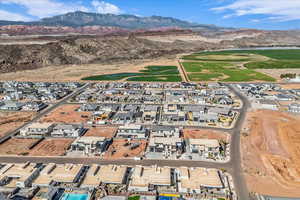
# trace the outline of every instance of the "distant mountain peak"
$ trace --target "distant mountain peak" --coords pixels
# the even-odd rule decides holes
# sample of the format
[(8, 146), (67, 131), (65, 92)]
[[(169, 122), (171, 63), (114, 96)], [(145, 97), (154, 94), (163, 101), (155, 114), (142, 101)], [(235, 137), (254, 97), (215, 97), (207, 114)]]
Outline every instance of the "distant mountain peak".
[(198, 24), (170, 17), (155, 16), (145, 17), (140, 17), (135, 15), (125, 14), (118, 15), (112, 14), (108, 14), (92, 13), (80, 11), (76, 11), (60, 15), (41, 19), (40, 21), (28, 22), (12, 22), (0, 21), (0, 25), (9, 25), (13, 24), (28, 25), (53, 26), (67, 26), (75, 28), (85, 26), (107, 26), (120, 28), (125, 29), (147, 29), (168, 27), (191, 28), (207, 28), (211, 27), (216, 28), (216, 26)]

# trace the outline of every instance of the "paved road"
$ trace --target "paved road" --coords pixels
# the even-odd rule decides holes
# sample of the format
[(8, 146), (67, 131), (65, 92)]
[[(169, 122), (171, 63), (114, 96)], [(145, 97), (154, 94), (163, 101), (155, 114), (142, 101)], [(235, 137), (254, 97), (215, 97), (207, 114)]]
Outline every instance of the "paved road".
[(238, 92), (237, 89), (229, 85), (226, 85), (242, 100), (243, 104), (243, 108), (240, 111), (240, 116), (237, 122), (236, 123), (231, 139), (231, 147), (230, 151), (231, 159), (229, 163), (232, 168), (233, 171), (231, 173), (233, 177), (238, 197), (242, 200), (249, 200), (249, 194), (245, 180), (242, 172), (241, 159), (240, 138), (240, 134), (243, 124), (245, 120), (247, 111), (250, 107), (250, 103), (247, 98)]
[[(64, 104), (73, 97), (79, 94), (91, 84), (88, 83), (86, 84), (65, 97), (57, 103), (49, 107), (44, 110), (43, 110), (36, 115), (32, 120), (26, 123), (17, 129), (10, 133), (0, 139), (0, 144), (1, 144), (12, 137), (13, 136), (17, 134), (20, 130), (21, 129), (34, 122), (37, 122), (40, 118), (49, 113), (58, 107)], [(1, 162), (1, 157), (0, 160)]]
[(52, 163), (63, 164), (67, 163), (78, 164), (86, 164), (88, 165), (93, 164), (106, 165), (110, 164), (136, 166), (137, 165), (151, 166), (153, 165), (162, 166), (179, 167), (183, 166), (190, 167), (197, 167), (212, 168), (225, 169), (231, 172), (231, 164), (227, 163), (222, 164), (214, 162), (199, 161), (177, 160), (142, 160), (138, 161), (131, 159), (106, 160), (102, 160), (98, 158), (94, 157), (40, 157), (18, 156), (20, 157), (10, 156), (1, 156), (0, 161), (3, 163), (23, 163), (27, 162), (40, 163)]

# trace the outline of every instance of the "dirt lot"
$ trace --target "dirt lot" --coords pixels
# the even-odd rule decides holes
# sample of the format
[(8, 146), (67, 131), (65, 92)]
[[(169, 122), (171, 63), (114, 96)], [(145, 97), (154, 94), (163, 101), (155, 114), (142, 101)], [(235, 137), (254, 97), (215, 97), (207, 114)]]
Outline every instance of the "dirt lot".
[[(147, 143), (147, 141), (135, 140), (133, 140), (129, 143), (124, 139), (115, 139), (113, 142), (112, 146), (111, 144), (107, 152), (105, 153), (104, 158), (107, 159), (119, 159), (131, 157), (138, 157), (143, 155), (145, 151)], [(131, 145), (135, 143), (140, 143), (140, 146), (132, 150), (131, 149)], [(125, 145), (128, 143), (129, 145)]]
[[(76, 109), (77, 109), (81, 106), (77, 105), (64, 105), (55, 109), (55, 110), (48, 114), (43, 117), (40, 121), (43, 122), (47, 122), (66, 123), (80, 123), (87, 122), (91, 115), (91, 113), (89, 112), (77, 112)], [(86, 118), (82, 116), (87, 116)]]
[[(147, 66), (152, 65), (178, 65), (177, 61), (176, 56), (172, 56), (169, 58), (161, 58), (153, 60), (141, 60), (133, 61), (126, 63), (106, 65), (96, 64), (77, 65), (55, 66), (51, 66), (38, 69), (16, 72), (0, 74), (0, 80), (7, 80), (24, 81), (28, 80), (35, 81), (78, 81), (85, 77), (107, 74), (115, 73), (134, 72), (138, 72), (143, 69)], [(44, 75), (47, 74), (47, 76)]]
[(241, 141), (242, 153), (242, 163), (248, 185), (250, 191), (270, 195), (276, 196), (299, 197), (300, 185), (300, 128), (299, 124), (300, 120), (300, 116), (298, 116), (276, 111), (260, 110), (258, 111), (254, 111), (249, 113), (245, 124)]
[(13, 130), (16, 129), (21, 126), (25, 123), (29, 121), (33, 118), (35, 114), (30, 112), (0, 112), (0, 137)]
[(281, 74), (286, 74), (287, 72), (290, 73), (300, 74), (300, 69), (256, 69), (254, 70), (268, 75), (272, 77), (277, 79), (279, 81), (283, 81), (280, 77)]
[(293, 83), (291, 84), (281, 84), (282, 89), (300, 89), (300, 83)]
[(28, 154), (30, 150), (29, 149), (30, 146), (37, 141), (39, 140), (37, 139), (23, 139), (13, 138), (9, 140), (0, 145), (0, 155), (26, 155)]
[(117, 128), (111, 127), (90, 127), (92, 128), (88, 128), (88, 130), (85, 134), (84, 136), (96, 136), (110, 138), (114, 137), (117, 130)]
[(52, 139), (46, 139), (41, 142), (30, 151), (29, 155), (32, 156), (60, 156), (64, 155), (64, 154), (68, 148), (74, 140), (75, 139), (58, 138)]
[(213, 139), (222, 140), (228, 142), (230, 141), (230, 135), (227, 133), (218, 131), (201, 129), (184, 129), (183, 131), (183, 135), (185, 139)]

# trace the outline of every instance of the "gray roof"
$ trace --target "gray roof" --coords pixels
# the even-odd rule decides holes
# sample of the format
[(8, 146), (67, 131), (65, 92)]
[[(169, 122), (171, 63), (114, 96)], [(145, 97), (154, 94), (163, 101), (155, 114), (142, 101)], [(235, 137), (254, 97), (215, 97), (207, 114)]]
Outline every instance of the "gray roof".
[(170, 126), (156, 126), (152, 127), (152, 129), (153, 132), (162, 131), (173, 131), (177, 128)]

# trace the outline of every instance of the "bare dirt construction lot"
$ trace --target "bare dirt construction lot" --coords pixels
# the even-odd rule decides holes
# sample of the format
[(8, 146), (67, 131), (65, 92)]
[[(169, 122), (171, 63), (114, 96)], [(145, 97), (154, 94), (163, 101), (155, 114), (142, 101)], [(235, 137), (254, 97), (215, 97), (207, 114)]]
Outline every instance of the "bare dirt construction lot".
[(0, 137), (11, 131), (12, 131), (23, 125), (25, 123), (29, 121), (34, 117), (34, 113), (28, 112), (0, 112)]
[(244, 127), (241, 140), (242, 156), (242, 164), (249, 189), (252, 192), (257, 192), (263, 194), (275, 196), (299, 197), (300, 192), (300, 125), (300, 116), (290, 114), (277, 111), (261, 110), (248, 112), (247, 120)]
[(55, 110), (48, 114), (43, 117), (40, 121), (43, 122), (47, 122), (66, 123), (80, 123), (87, 122), (91, 115), (91, 113), (89, 112), (79, 112), (75, 111), (81, 106), (77, 105), (64, 105), (55, 109)]
[[(143, 140), (132, 140), (129, 142), (125, 139), (115, 139), (111, 145), (110, 146), (107, 152), (105, 153), (104, 158), (105, 159), (119, 159), (131, 157), (139, 157), (143, 155), (145, 151), (147, 143), (147, 141)], [(138, 146), (134, 147), (136, 145), (134, 144), (139, 144)]]
[(30, 146), (34, 144), (34, 143), (38, 141), (38, 139), (24, 139), (12, 138), (5, 142), (0, 145), (0, 155), (28, 155), (28, 154), (30, 151)]
[(201, 129), (184, 129), (183, 131), (183, 135), (185, 139), (216, 139), (220, 141), (224, 141), (229, 142), (230, 140), (230, 135), (227, 133), (218, 131)]
[(74, 140), (75, 139), (58, 138), (52, 139), (52, 138), (50, 139), (46, 139), (41, 142), (32, 149), (29, 153), (30, 156), (62, 156), (64, 155), (66, 151)]
[[(91, 76), (109, 74), (131, 72), (138, 72), (143, 69), (147, 66), (152, 65), (178, 65), (177, 61), (176, 56), (172, 56), (164, 58), (160, 58), (153, 60), (150, 59), (142, 60), (131, 61), (127, 63), (113, 64), (94, 64), (74, 65), (52, 66), (31, 70), (0, 74), (0, 80), (5, 80), (26, 81), (28, 80), (35, 81), (80, 81), (82, 78)], [(44, 75), (47, 74), (47, 76)]]
[(114, 137), (117, 130), (117, 128), (111, 127), (90, 127), (87, 132), (86, 132), (84, 136), (92, 136), (103, 137), (110, 138)]

